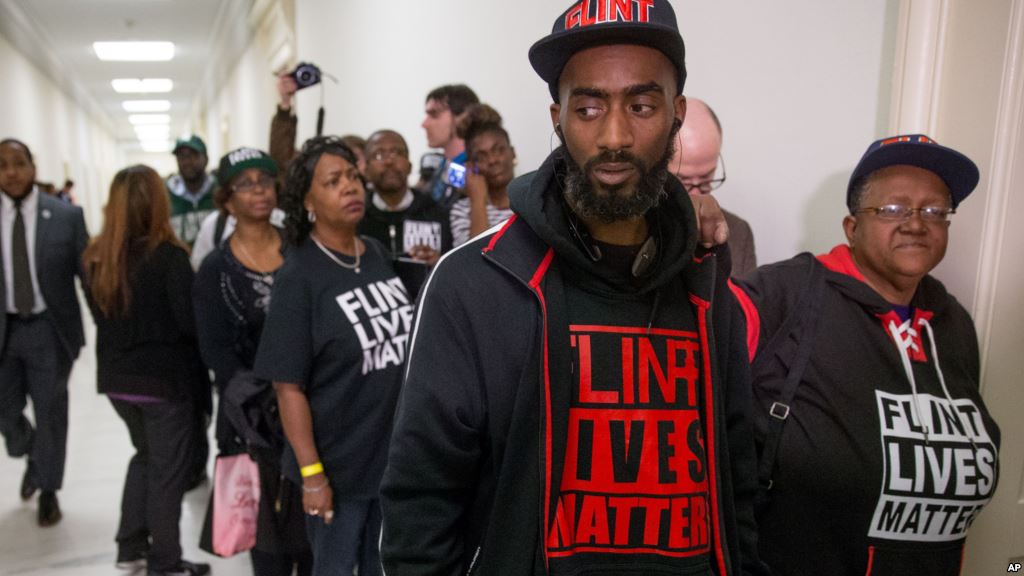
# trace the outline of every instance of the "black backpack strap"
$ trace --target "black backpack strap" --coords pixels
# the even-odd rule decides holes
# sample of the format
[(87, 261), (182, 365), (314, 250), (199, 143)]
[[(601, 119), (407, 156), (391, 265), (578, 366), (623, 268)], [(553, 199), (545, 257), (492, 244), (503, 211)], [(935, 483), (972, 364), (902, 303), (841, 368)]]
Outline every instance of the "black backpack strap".
[(223, 236), (228, 216), (226, 211), (221, 210), (218, 213), (215, 225), (214, 235), (213, 238), (215, 247), (220, 247), (224, 239)]
[[(773, 482), (772, 476), (783, 429), (790, 414), (793, 399), (809, 361), (820, 319), (819, 314), (825, 282), (823, 278), (824, 267), (813, 260), (803, 293), (797, 301), (797, 308), (784, 323), (773, 343), (781, 342), (799, 327), (799, 342), (797, 351), (777, 400), (772, 403), (768, 410), (769, 415), (768, 428), (761, 454), (758, 472), (759, 491), (757, 505), (758, 509), (766, 504)], [(764, 351), (774, 355), (774, 345), (773, 349)]]

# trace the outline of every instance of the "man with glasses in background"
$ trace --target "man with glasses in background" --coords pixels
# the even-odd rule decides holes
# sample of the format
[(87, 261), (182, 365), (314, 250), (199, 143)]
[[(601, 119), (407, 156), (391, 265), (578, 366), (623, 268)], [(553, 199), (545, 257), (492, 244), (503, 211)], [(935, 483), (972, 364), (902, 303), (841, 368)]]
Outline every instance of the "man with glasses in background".
[[(722, 129), (716, 114), (706, 103), (690, 96), (687, 114), (679, 134), (679, 143), (676, 147), (669, 169), (682, 183), (689, 195), (707, 194), (721, 186), (727, 180), (724, 160), (721, 155), (722, 139)], [(723, 208), (723, 213), (729, 228), (729, 243), (732, 265), (732, 275), (739, 276), (754, 270), (757, 266), (756, 252), (753, 235), (750, 226), (745, 220)]]
[(365, 175), (368, 183), (366, 214), (359, 225), (359, 232), (374, 238), (386, 247), (396, 264), (396, 268), (411, 296), (415, 296), (430, 266), (436, 263), (441, 255), (452, 247), (452, 236), (447, 212), (428, 195), (413, 190), (408, 183), (412, 167), (408, 154), (408, 145), (400, 134), (392, 130), (379, 130), (370, 136), (365, 149), (366, 165)]
[(760, 553), (778, 574), (834, 574), (917, 575), (958, 574), (968, 528), (993, 495), (998, 475), (999, 430), (979, 394), (980, 366), (977, 335), (970, 315), (931, 273), (946, 252), (951, 216), (979, 182), (979, 168), (964, 155), (917, 133), (873, 142), (853, 172), (847, 191), (848, 214), (842, 222), (847, 242), (818, 257), (807, 254), (764, 267), (735, 282), (734, 290), (746, 317), (753, 383), (755, 436), (761, 456), (758, 477), (762, 490), (758, 514)]

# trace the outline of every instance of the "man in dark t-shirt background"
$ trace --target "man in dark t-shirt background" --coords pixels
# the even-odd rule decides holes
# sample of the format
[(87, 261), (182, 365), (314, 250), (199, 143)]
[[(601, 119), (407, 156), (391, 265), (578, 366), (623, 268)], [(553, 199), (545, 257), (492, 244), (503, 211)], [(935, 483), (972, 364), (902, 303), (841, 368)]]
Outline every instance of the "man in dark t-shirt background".
[(367, 160), (366, 177), (369, 183), (367, 212), (359, 227), (360, 232), (379, 240), (395, 257), (406, 256), (432, 265), (436, 263), (441, 254), (451, 248), (452, 241), (446, 213), (430, 198), (413, 190), (408, 184), (412, 166), (408, 156), (408, 147), (405, 140), (398, 132), (391, 130), (379, 130), (369, 137), (365, 150)]

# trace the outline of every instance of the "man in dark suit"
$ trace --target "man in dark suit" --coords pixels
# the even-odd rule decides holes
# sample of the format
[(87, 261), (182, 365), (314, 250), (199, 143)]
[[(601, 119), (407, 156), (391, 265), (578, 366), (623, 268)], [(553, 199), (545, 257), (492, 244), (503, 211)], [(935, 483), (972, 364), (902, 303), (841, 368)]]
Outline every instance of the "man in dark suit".
[[(61, 488), (64, 471), (68, 418), (67, 383), (72, 364), (84, 343), (82, 320), (74, 279), (82, 276), (81, 256), (88, 240), (82, 209), (39, 192), (35, 185), (35, 167), (30, 149), (17, 139), (0, 139), (0, 264), (0, 301), (6, 310), (0, 316), (0, 428), (10, 457), (28, 456), (27, 468), (21, 486), (21, 497), (26, 501), (40, 489), (38, 520), (40, 526), (54, 525), (62, 518), (56, 492)], [(32, 399), (35, 415), (35, 429), (24, 414), (28, 398)]]
[[(670, 164), (670, 170), (683, 184), (688, 193), (692, 195), (707, 194), (721, 186), (725, 181), (725, 167), (721, 157), (722, 137), (721, 125), (713, 110), (704, 101), (689, 97), (686, 117), (679, 133), (679, 141)], [(722, 208), (729, 230), (729, 246), (731, 255), (733, 276), (740, 276), (754, 270), (757, 266), (754, 238), (749, 224), (742, 218)]]

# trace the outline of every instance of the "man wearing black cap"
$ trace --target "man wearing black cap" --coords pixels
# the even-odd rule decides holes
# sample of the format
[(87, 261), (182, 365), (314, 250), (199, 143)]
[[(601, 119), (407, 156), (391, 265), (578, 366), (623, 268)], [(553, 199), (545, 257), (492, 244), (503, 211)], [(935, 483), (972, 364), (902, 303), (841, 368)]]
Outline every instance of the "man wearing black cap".
[(710, 250), (697, 245), (715, 234), (698, 224), (696, 204), (667, 170), (675, 135), (684, 116), (684, 49), (671, 5), (665, 0), (611, 2), (583, 0), (558, 17), (553, 32), (530, 49), (531, 63), (551, 89), (551, 120), (562, 143), (535, 173), (509, 187), (513, 217), (499, 229), (467, 243), (443, 257), (423, 290), (381, 493), (383, 516), (381, 558), (388, 574), (720, 574), (760, 574), (753, 514), (755, 455), (749, 424), (749, 380), (740, 313), (726, 285), (729, 252), (722, 245)]
[(171, 204), (171, 222), (177, 236), (191, 247), (196, 240), (201, 224), (206, 217), (215, 210), (214, 195), (216, 181), (206, 170), (208, 159), (205, 143), (197, 136), (177, 140), (173, 150), (179, 170), (178, 174), (170, 176), (166, 181)]
[(980, 179), (978, 169), (969, 158), (920, 134), (881, 139), (870, 146), (851, 176), (843, 225), (848, 242), (817, 258), (807, 253), (757, 270), (734, 289), (745, 310), (754, 384), (756, 437), (762, 456), (759, 473), (764, 495), (758, 510), (761, 556), (779, 574), (958, 575), (967, 530), (993, 494), (998, 476), (999, 431), (979, 394), (980, 365), (976, 332), (967, 312), (930, 273), (945, 255), (951, 216)]

